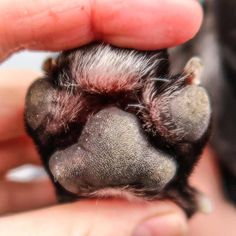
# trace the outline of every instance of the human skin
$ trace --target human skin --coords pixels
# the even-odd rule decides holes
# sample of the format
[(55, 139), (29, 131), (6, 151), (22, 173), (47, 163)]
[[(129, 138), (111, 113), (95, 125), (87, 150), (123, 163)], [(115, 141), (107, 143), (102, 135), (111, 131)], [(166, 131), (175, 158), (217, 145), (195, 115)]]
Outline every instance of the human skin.
[[(8, 170), (23, 164), (33, 164), (40, 165), (39, 158), (31, 141), (24, 132), (23, 117), (24, 96), (27, 88), (31, 81), (39, 75), (29, 71), (0, 71), (0, 78), (0, 183), (0, 212), (2, 216), (0, 220), (0, 235), (32, 235), (99, 235), (132, 235), (135, 231), (137, 235), (185, 235), (188, 229), (190, 235), (235, 235), (234, 223), (236, 219), (234, 209), (224, 200), (220, 186), (220, 180), (214, 158), (214, 153), (209, 149), (204, 153), (201, 161), (192, 179), (194, 185), (209, 195), (215, 207), (213, 214), (206, 216), (199, 214), (188, 223), (181, 209), (174, 204), (167, 201), (144, 204), (115, 200), (88, 200), (56, 206), (56, 200), (52, 186), (48, 179), (25, 183), (11, 182), (4, 177)], [(140, 49), (157, 49), (174, 46), (191, 39), (199, 29), (202, 19), (202, 11), (196, 0), (153, 0), (147, 1), (143, 0), (102, 0), (92, 1), (80, 0), (67, 2), (62, 0), (38, 1), (18, 0), (2, 0), (0, 4), (0, 60), (2, 61), (12, 53), (21, 49), (50, 50), (57, 51), (80, 46), (97, 39), (111, 43), (118, 46)], [(227, 218), (227, 222), (219, 220)]]

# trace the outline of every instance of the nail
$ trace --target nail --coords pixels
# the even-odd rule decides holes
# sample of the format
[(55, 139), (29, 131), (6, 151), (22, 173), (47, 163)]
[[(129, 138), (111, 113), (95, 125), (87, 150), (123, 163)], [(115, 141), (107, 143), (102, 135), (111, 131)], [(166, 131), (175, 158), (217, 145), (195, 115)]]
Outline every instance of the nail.
[(200, 193), (197, 195), (198, 211), (202, 213), (209, 214), (213, 212), (213, 205), (211, 199), (203, 193), (198, 192)]
[(182, 236), (187, 235), (187, 226), (186, 222), (184, 218), (177, 214), (173, 214), (171, 215), (158, 216), (151, 218), (150, 218), (141, 223), (133, 232), (133, 236)]

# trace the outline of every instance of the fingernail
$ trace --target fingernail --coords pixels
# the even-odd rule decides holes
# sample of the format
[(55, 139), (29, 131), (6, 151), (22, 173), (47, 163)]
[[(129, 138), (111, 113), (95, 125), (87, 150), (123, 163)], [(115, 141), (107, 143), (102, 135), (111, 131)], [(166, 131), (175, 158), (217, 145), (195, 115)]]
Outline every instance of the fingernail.
[(208, 214), (212, 213), (213, 209), (213, 205), (211, 199), (203, 193), (199, 193), (197, 197), (198, 207), (198, 211), (203, 213)]
[(150, 218), (141, 223), (133, 232), (133, 236), (182, 236), (187, 235), (187, 225), (185, 219), (180, 216), (176, 214), (171, 214), (173, 215), (157, 216), (153, 218)]

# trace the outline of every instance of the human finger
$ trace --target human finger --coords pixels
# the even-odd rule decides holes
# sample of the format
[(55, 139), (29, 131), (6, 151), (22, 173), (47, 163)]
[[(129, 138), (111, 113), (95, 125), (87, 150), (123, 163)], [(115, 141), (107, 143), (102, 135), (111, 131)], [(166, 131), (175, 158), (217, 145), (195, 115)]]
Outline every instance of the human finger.
[(0, 142), (0, 176), (2, 176), (11, 169), (12, 169), (21, 165), (28, 164), (36, 164), (38, 165), (42, 163), (40, 163), (40, 159), (35, 147), (30, 139), (31, 138), (25, 137), (27, 136), (23, 136), (4, 142)]
[(25, 96), (27, 89), (34, 79), (40, 76), (39, 72), (30, 71), (22, 70), (0, 70), (0, 135), (0, 142), (16, 138), (17, 137), (25, 135), (24, 121), (23, 118), (24, 104)]
[(103, 236), (110, 235), (116, 236), (121, 235), (132, 235), (136, 236), (153, 235), (157, 236), (160, 235), (186, 235), (187, 226), (185, 217), (180, 209), (173, 204), (168, 202), (138, 203), (133, 203), (116, 200), (86, 200), (74, 203), (58, 206), (32, 212), (17, 215), (0, 219), (0, 231), (1, 235), (12, 235), (16, 232), (20, 235), (58, 235), (78, 235), (82, 236), (89, 235)]
[(201, 25), (202, 17), (202, 11), (200, 6), (196, 0), (170, 0), (162, 1), (151, 0), (147, 1), (143, 0), (98, 0), (94, 1), (82, 0), (65, 1), (61, 0), (39, 1), (30, 1), (26, 0), (18, 2), (17, 0), (4, 0), (0, 2), (0, 11), (1, 15), (0, 22), (0, 58), (2, 59), (11, 53), (20, 49), (24, 49), (61, 50), (76, 47), (90, 42), (94, 40), (102, 40), (120, 46), (141, 49), (157, 49), (169, 47), (182, 43), (192, 38), (196, 33)]
[(8, 213), (12, 213), (29, 210), (33, 209), (47, 206), (51, 205), (56, 202), (56, 200), (53, 187), (49, 179), (40, 180), (29, 182), (17, 182), (2, 180), (0, 182), (0, 215)]
[[(236, 234), (236, 230), (235, 225), (236, 220), (235, 207), (227, 201), (223, 193), (223, 187), (222, 185), (216, 153), (212, 149), (208, 147), (203, 154), (199, 164), (196, 169), (191, 179), (192, 185), (205, 194), (206, 194), (212, 203), (212, 212), (209, 214), (198, 214), (191, 219), (190, 224), (189, 236), (208, 235), (220, 236), (223, 235), (232, 236)], [(228, 220), (221, 220), (226, 219)]]

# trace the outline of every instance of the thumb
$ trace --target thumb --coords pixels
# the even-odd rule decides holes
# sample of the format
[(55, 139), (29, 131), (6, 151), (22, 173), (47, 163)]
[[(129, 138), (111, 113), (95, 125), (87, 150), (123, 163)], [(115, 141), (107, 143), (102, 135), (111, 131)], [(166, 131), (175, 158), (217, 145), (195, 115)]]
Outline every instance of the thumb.
[(179, 208), (172, 203), (166, 202), (145, 202), (133, 203), (115, 200), (87, 200), (70, 204), (62, 205), (27, 213), (1, 218), (0, 223), (0, 235), (15, 235), (15, 231), (20, 235), (42, 235), (46, 236), (51, 235), (55, 235), (59, 236), (63, 235), (75, 235), (86, 236), (84, 235), (109, 236), (129, 235), (138, 236), (154, 235), (156, 236), (160, 235), (164, 236), (173, 235), (185, 235), (187, 227), (186, 220), (184, 215)]

